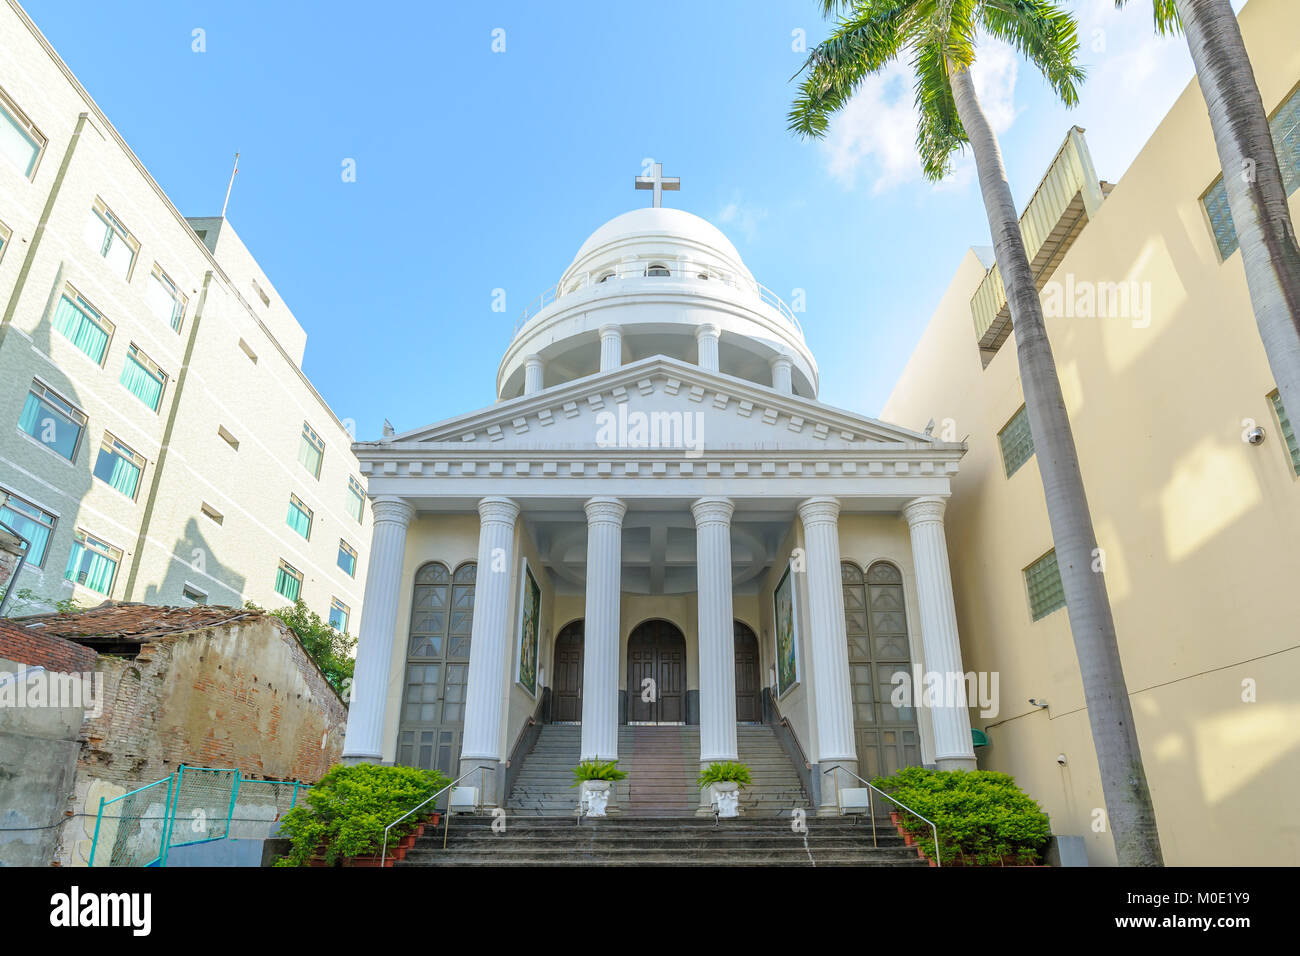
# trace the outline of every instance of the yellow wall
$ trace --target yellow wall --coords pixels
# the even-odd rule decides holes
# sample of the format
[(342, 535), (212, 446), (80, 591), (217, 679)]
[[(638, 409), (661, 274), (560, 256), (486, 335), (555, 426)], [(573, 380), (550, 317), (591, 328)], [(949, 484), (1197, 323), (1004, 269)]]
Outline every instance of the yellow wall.
[[(1151, 283), (1151, 320), (1048, 318), (1047, 322), (1101, 547), (1127, 679), (1167, 864), (1300, 863), (1300, 682), (1297, 613), (1291, 599), (1300, 576), (1300, 489), (1267, 398), (1274, 388), (1247, 295), (1240, 251), (1221, 263), (1200, 199), (1219, 172), (1204, 100), (1193, 81), (1059, 266), (1055, 280)], [(991, 745), (980, 766), (1012, 773), (1051, 814), (1055, 832), (1087, 835), (1092, 862), (1114, 862), (1112, 841), (1090, 827), (1102, 798), (1067, 616), (1063, 609), (1031, 624), (1022, 569), (1052, 547), (1036, 458), (1006, 479), (996, 435), (1023, 402), (1013, 340), (982, 370), (973, 334), (969, 300), (985, 269), (968, 253), (881, 416), (911, 427), (952, 419), (956, 436), (971, 435), (946, 522), (965, 665), (1000, 672), (1002, 712), (994, 722), (972, 718), (976, 726), (990, 726)], [(1252, 0), (1239, 18), (1266, 107), (1271, 113), (1300, 82), (1300, 5), (1284, 0)], [(1264, 426), (1268, 440), (1254, 447), (1241, 438), (1247, 417)], [(1243, 681), (1256, 681), (1256, 702), (1243, 702)], [(1026, 704), (1030, 696), (1050, 701), (1046, 712)], [(1293, 215), (1300, 217), (1299, 193), (1291, 198)]]

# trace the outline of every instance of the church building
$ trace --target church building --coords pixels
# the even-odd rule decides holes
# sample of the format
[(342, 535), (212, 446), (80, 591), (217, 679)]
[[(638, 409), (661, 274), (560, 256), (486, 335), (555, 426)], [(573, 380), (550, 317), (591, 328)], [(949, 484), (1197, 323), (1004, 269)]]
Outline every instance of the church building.
[[(562, 755), (565, 775), (535, 807), (572, 815), (578, 799), (566, 771), (580, 759), (620, 760), (633, 805), (663, 813), (696, 809), (699, 792), (651, 784), (656, 759), (691, 766), (738, 760), (752, 763), (760, 796), (766, 773), (798, 777), (792, 802), (833, 813), (839, 789), (907, 765), (975, 768), (944, 527), (945, 504), (966, 447), (821, 403), (817, 365), (794, 312), (750, 273), (730, 240), (710, 222), (659, 203), (661, 189), (677, 186), (658, 169), (637, 184), (654, 189), (654, 205), (618, 215), (586, 238), (555, 286), (523, 318), (498, 367), (495, 405), (354, 447), (372, 500), (374, 526), (344, 758), (467, 773), (482, 806), (522, 806), (510, 797), (541, 752)], [(920, 707), (914, 693), (933, 675), (945, 690)]]

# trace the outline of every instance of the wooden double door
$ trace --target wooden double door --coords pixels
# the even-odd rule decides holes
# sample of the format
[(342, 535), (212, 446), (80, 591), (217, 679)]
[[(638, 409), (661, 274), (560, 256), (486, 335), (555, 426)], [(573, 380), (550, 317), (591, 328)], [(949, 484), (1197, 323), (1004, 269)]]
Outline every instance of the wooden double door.
[[(662, 619), (641, 623), (630, 635), (628, 644), (627, 698), (629, 723), (686, 723), (686, 648), (684, 634), (674, 625)], [(565, 625), (555, 641), (551, 710), (551, 722), (578, 723), (582, 718), (582, 701), (584, 622), (580, 620)], [(735, 622), (735, 652), (736, 720), (743, 723), (756, 723), (762, 720), (761, 686), (758, 644), (753, 631), (741, 622)]]
[(663, 620), (650, 620), (638, 625), (629, 636), (627, 654), (628, 723), (681, 724), (686, 723), (686, 647), (684, 635), (675, 625)]

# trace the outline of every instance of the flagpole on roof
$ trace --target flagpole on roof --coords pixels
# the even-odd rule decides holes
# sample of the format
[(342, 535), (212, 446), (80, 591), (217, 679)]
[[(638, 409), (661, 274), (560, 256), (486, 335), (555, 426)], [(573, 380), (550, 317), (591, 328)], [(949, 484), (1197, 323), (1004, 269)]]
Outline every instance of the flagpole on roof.
[(221, 218), (225, 218), (227, 208), (234, 180), (238, 170), (239, 155), (238, 151), (235, 155), (234, 165), (221, 211)]

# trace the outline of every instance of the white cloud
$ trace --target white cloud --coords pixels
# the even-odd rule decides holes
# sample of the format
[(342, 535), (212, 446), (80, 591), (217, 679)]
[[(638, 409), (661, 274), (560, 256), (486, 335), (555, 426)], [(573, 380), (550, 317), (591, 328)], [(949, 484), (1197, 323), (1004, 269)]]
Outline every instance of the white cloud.
[(759, 223), (767, 217), (767, 209), (750, 206), (742, 202), (738, 195), (718, 212), (716, 219), (720, 225), (730, 226), (732, 231), (739, 232), (746, 240), (753, 241), (757, 234)]
[[(905, 58), (864, 81), (852, 98), (833, 119), (824, 145), (828, 169), (834, 179), (847, 188), (855, 188), (860, 176), (870, 181), (873, 194), (924, 178), (915, 146), (917, 117), (914, 105), (913, 74)], [(1018, 112), (1013, 100), (1020, 60), (1012, 47), (999, 41), (987, 40), (981, 46), (972, 74), (976, 91), (995, 131), (1001, 134), (1011, 127)], [(969, 158), (955, 158), (954, 174), (939, 187), (952, 188), (968, 182), (973, 174)]]

